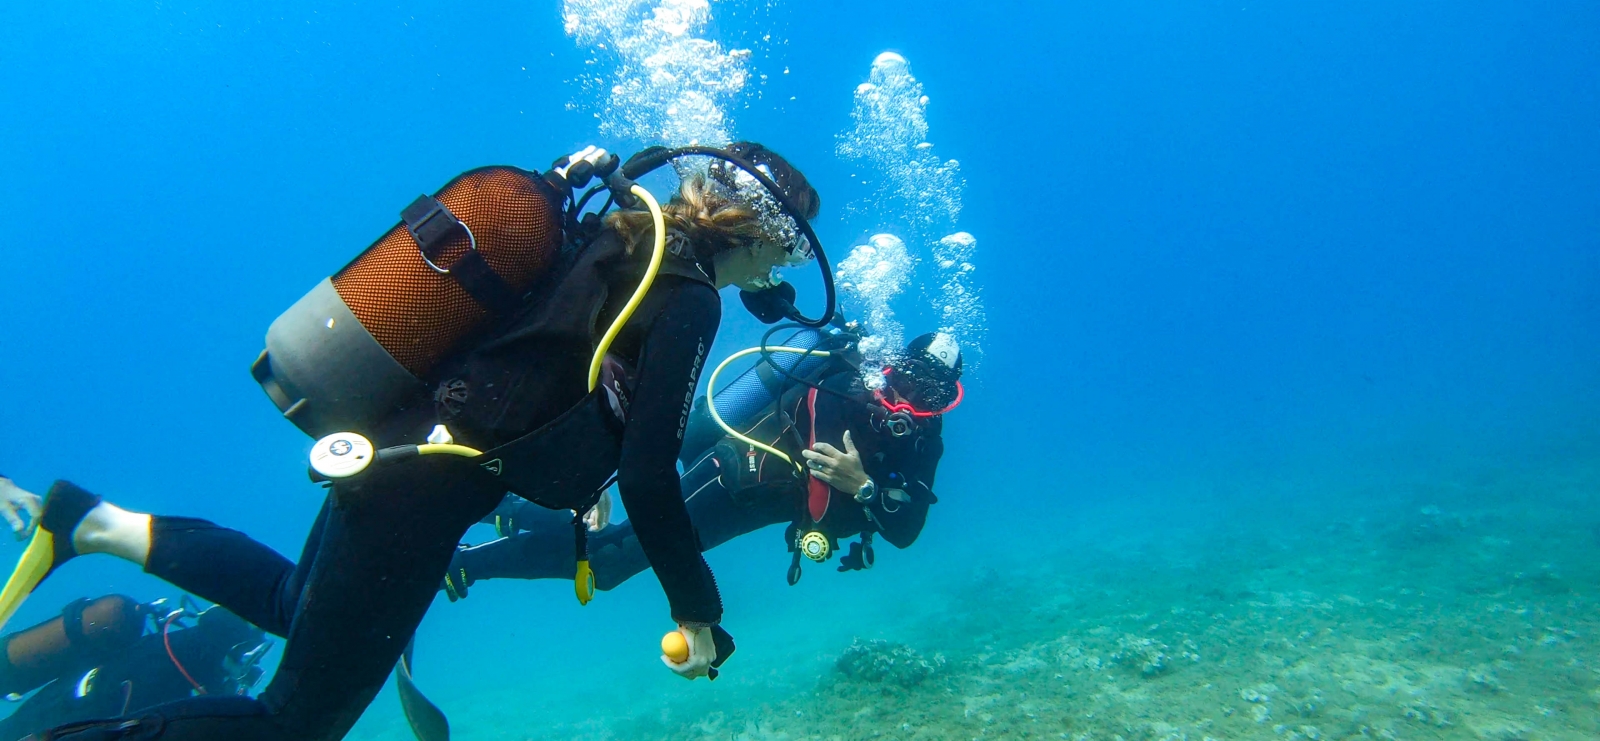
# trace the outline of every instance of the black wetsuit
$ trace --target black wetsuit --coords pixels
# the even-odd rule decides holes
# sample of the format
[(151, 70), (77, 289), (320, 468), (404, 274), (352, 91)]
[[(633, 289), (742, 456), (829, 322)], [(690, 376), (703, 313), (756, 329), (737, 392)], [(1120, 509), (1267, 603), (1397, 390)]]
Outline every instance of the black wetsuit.
[[(871, 400), (853, 372), (840, 372), (822, 385), (853, 397), (851, 402), (825, 392), (816, 395), (816, 440), (843, 450), (843, 433), (847, 428), (862, 456), (865, 472), (887, 493), (894, 473), (904, 481), (904, 499), (884, 495), (870, 505), (871, 521), (852, 495), (829, 487), (829, 505), (817, 528), (837, 541), (865, 531), (878, 533), (898, 548), (908, 547), (920, 533), (933, 502), (934, 473), (943, 451), (941, 419), (928, 419), (906, 438), (893, 438), (869, 412)], [(799, 522), (806, 517), (806, 484), (780, 460), (758, 451), (753, 457), (735, 441), (728, 440), (687, 464), (680, 490), (705, 550), (772, 524)], [(509, 523), (522, 532), (461, 551), (453, 563), (470, 581), (499, 578), (572, 578), (576, 569), (570, 513), (557, 513), (510, 496), (487, 521)], [(635, 532), (637, 517), (589, 536), (589, 553), (598, 588), (607, 591), (650, 566)], [(768, 438), (788, 441), (778, 447), (794, 457), (810, 436), (810, 408), (804, 388), (785, 394), (780, 416), (777, 404), (758, 415), (789, 430), (772, 429)], [(731, 466), (745, 467), (747, 459), (760, 471), (753, 475), (725, 471)]]
[[(330, 741), (342, 738), (377, 694), (435, 596), (442, 576), (464, 533), (502, 501), (507, 488), (482, 475), (473, 460), (446, 455), (421, 457), (333, 485), (296, 564), (240, 533), (200, 520), (156, 516), (145, 571), (226, 608), (287, 641), (277, 673), (258, 699), (201, 697), (153, 708), (123, 731), (102, 727), (58, 738), (221, 739), (228, 741)], [(677, 485), (676, 460), (693, 390), (720, 321), (721, 305), (706, 264), (660, 275), (612, 349), (632, 368), (632, 404), (622, 433), (618, 483), (622, 500), (638, 515), (638, 537), (667, 594), (673, 620), (716, 625), (723, 613), (719, 594), (700, 551)], [(645, 254), (623, 258), (619, 240), (607, 232), (547, 287), (548, 297), (446, 371), (465, 383), (466, 402), (458, 407), (436, 408), (433, 399), (421, 401), (368, 434), (379, 447), (422, 442), (434, 424), (445, 417), (458, 442), (486, 450), (542, 426), (584, 398), (586, 373), (595, 342), (637, 284)]]
[[(50, 656), (12, 656), (9, 650), (0, 669), (0, 686), (8, 693), (24, 693), (39, 689), (0, 722), (0, 740), (12, 741), (60, 724), (119, 715), (161, 703), (183, 699), (202, 691), (209, 694), (233, 694), (253, 682), (254, 676), (240, 682), (224, 661), (256, 647), (262, 642), (262, 633), (238, 618), (218, 611), (187, 627), (158, 624), (153, 632), (144, 632), (145, 617), (141, 614), (115, 627), (122, 635), (111, 637), (82, 621), (86, 636), (70, 638)], [(13, 634), (1, 639), (10, 650), (16, 648)], [(24, 639), (20, 641), (36, 652), (41, 642)], [(125, 599), (132, 615), (133, 600), (116, 596), (100, 600)]]

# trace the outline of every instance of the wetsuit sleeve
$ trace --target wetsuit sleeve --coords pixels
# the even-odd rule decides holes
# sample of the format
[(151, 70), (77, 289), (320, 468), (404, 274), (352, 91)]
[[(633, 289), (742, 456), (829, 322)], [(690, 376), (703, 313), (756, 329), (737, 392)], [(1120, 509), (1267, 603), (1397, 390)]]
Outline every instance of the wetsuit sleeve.
[(713, 624), (721, 621), (722, 604), (713, 576), (704, 558), (682, 497), (676, 465), (700, 373), (720, 321), (721, 300), (710, 286), (666, 279), (658, 287), (672, 290), (644, 339), (619, 465), (618, 490), (639, 542), (669, 601), (673, 619), (682, 622)]
[(933, 492), (935, 471), (943, 451), (942, 437), (932, 436), (923, 440), (920, 449), (907, 470), (898, 472), (905, 477), (905, 493), (908, 501), (897, 501), (889, 498), (887, 476), (873, 476), (880, 489), (880, 496), (872, 505), (873, 514), (879, 525), (879, 530), (885, 540), (898, 548), (908, 548), (919, 535), (925, 524), (929, 509), (937, 500)]

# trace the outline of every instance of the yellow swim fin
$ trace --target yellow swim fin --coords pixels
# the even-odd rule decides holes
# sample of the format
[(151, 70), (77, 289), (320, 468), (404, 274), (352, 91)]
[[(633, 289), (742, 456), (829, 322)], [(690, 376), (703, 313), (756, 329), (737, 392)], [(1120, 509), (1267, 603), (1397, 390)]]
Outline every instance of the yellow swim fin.
[(54, 534), (40, 525), (0, 593), (0, 628), (1, 630), (25, 600), (50, 572), (55, 561)]
[(53, 570), (77, 555), (72, 544), (72, 535), (88, 513), (102, 502), (100, 497), (67, 481), (56, 481), (47, 494), (34, 535), (0, 594), (0, 630), (4, 627), (24, 601)]

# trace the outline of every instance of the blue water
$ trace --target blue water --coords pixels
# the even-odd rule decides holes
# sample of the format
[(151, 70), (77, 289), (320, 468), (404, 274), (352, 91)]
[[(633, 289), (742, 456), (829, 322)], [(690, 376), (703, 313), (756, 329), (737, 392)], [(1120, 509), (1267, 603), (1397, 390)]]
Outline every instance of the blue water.
[[(1459, 476), (1488, 464), (1561, 466), (1600, 457), (1600, 8), (1587, 2), (1306, 5), (1267, 3), (790, 2), (765, 7), (724, 0), (710, 35), (734, 45), (773, 35), (750, 65), (772, 76), (729, 109), (739, 135), (764, 141), (802, 167), (824, 196), (818, 230), (836, 260), (882, 225), (845, 221), (838, 209), (861, 192), (834, 142), (850, 125), (851, 93), (880, 51), (903, 53), (929, 94), (929, 137), (967, 180), (959, 227), (974, 234), (989, 331), (967, 403), (949, 418), (938, 504), (919, 543), (864, 575), (813, 568), (799, 587), (784, 587), (781, 535), (766, 530), (711, 554), (742, 650), (722, 683), (688, 686), (655, 666), (653, 642), (670, 623), (657, 585), (642, 577), (580, 610), (565, 583), (485, 583), (459, 606), (439, 601), (422, 629), (419, 673), (472, 737), (526, 738), (556, 722), (602, 728), (611, 716), (735, 702), (788, 682), (803, 689), (853, 635), (892, 635), (898, 609), (963, 570), (1086, 530), (1106, 543), (1160, 532), (1180, 539), (1218, 501), (1272, 500), (1314, 509), (1343, 484)], [(558, 3), (183, 2), (12, 4), (0, 29), (0, 390), (0, 470), (36, 491), (67, 477), (133, 509), (213, 518), (295, 555), (323, 493), (305, 481), (306, 438), (280, 419), (246, 372), (273, 317), (390, 226), (409, 200), (469, 167), (496, 162), (536, 168), (591, 141), (625, 151), (653, 142), (602, 140), (574, 80), (592, 57), (563, 32)], [(13, 624), (31, 624), (76, 596), (118, 591), (149, 599), (172, 591), (130, 566), (103, 558), (77, 562), (45, 584)], [(713, 357), (747, 346), (759, 333), (731, 296)], [(386, 692), (357, 733), (399, 739), (397, 705)], [(815, 280), (797, 273), (804, 300), (816, 301)]]

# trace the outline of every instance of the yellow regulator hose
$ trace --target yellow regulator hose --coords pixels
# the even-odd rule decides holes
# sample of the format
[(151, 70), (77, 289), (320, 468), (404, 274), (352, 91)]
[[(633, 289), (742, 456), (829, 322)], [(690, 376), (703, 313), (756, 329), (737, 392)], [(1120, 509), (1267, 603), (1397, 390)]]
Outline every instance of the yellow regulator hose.
[(726, 423), (717, 411), (714, 401), (717, 377), (733, 361), (751, 354), (763, 352), (783, 352), (809, 355), (815, 357), (827, 357), (831, 354), (826, 351), (809, 350), (800, 348), (784, 346), (772, 346), (762, 347), (758, 346), (736, 352), (720, 363), (712, 373), (708, 381), (706, 396), (708, 409), (714, 421), (730, 436), (754, 447), (779, 457), (798, 469), (800, 465), (785, 453), (773, 447), (753, 439), (739, 432)]
[(663, 262), (665, 253), (666, 231), (664, 217), (658, 202), (648, 190), (636, 184), (630, 190), (631, 194), (643, 201), (651, 214), (654, 230), (654, 246), (650, 262), (641, 282), (602, 338), (592, 358), (588, 376), (588, 390), (592, 392), (598, 385), (604, 358), (614, 340), (642, 301), (653, 283)]
[(481, 451), (467, 446), (452, 444), (430, 444), (416, 445), (418, 455), (445, 454), (473, 458), (483, 455)]

